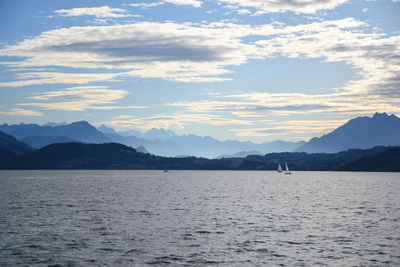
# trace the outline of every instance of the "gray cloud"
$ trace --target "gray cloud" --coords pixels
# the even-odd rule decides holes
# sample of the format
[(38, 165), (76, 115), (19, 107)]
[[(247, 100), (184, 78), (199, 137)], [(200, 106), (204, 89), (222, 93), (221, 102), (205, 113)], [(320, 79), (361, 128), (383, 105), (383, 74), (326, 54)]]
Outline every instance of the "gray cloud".
[(301, 13), (309, 13), (307, 14), (315, 13), (320, 10), (326, 10), (333, 9), (338, 6), (349, 1), (350, 0), (218, 0), (219, 2), (224, 3), (230, 4), (232, 8), (238, 9), (238, 7), (244, 7), (248, 8), (250, 7), (256, 9), (256, 14), (272, 13), (277, 12), (284, 12), (289, 11)]
[[(20, 61), (2, 63), (15, 67), (41, 67), (58, 66), (75, 68), (112, 69), (120, 72), (108, 76), (112, 78), (127, 75), (145, 78), (159, 78), (181, 82), (212, 82), (228, 80), (230, 78), (221, 76), (228, 73), (228, 66), (245, 64), (251, 58), (266, 58), (276, 56), (296, 58), (322, 58), (329, 62), (345, 62), (359, 69), (363, 79), (351, 81), (341, 89), (348, 91), (371, 91), (385, 83), (385, 79), (397, 77), (396, 67), (400, 64), (399, 60), (400, 48), (398, 44), (399, 36), (387, 37), (381, 34), (363, 32), (360, 27), (367, 27), (366, 23), (349, 18), (335, 21), (327, 21), (291, 26), (274, 25), (274, 24), (254, 26), (220, 22), (197, 25), (188, 24), (140, 22), (135, 24), (99, 27), (74, 27), (45, 32), (38, 36), (0, 50), (0, 56), (14, 56), (21, 57)], [(0, 83), (0, 86), (12, 86), (49, 83), (57, 79), (53, 73), (35, 73), (36, 80)], [(63, 81), (79, 80), (81, 84), (86, 81), (101, 80), (103, 75), (81, 77), (63, 74), (59, 79)], [(250, 35), (254, 41), (250, 42), (245, 40)]]
[(59, 66), (77, 68), (93, 68), (126, 69), (131, 71), (123, 74), (144, 77), (155, 77), (178, 81), (216, 81), (224, 79), (215, 77), (227, 72), (224, 67), (230, 65), (239, 65), (245, 62), (256, 48), (251, 45), (243, 43), (240, 39), (245, 33), (222, 27), (209, 27), (193, 26), (171, 23), (154, 23), (145, 22), (136, 24), (99, 27), (75, 27), (45, 32), (38, 36), (0, 50), (0, 56), (15, 56), (25, 58), (20, 61), (3, 63), (18, 67), (30, 67)]
[(143, 37), (110, 40), (87, 42), (78, 42), (67, 45), (63, 45), (43, 46), (42, 51), (67, 52), (71, 52), (82, 53), (89, 52), (100, 56), (104, 55), (115, 58), (126, 59), (113, 62), (115, 66), (121, 63), (127, 63), (135, 61), (141, 62), (154, 61), (190, 61), (195, 62), (216, 61), (220, 61), (228, 57), (231, 50), (228, 46), (212, 46), (202, 45), (205, 41), (200, 37), (193, 37), (188, 40), (184, 38), (174, 37), (167, 37), (147, 35)]

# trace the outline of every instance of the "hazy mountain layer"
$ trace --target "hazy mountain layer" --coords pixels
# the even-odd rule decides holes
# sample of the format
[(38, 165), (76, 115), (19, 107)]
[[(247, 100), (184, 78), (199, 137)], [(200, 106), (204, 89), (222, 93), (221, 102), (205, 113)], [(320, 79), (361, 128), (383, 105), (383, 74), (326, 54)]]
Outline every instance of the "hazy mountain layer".
[(400, 145), (400, 118), (394, 115), (388, 115), (385, 113), (375, 113), (374, 117), (358, 117), (349, 121), (345, 124), (336, 129), (330, 133), (318, 138), (317, 137), (313, 138), (308, 142), (301, 146), (295, 151), (314, 152), (325, 152), (332, 153), (354, 148), (359, 148), (364, 149), (371, 148), (375, 146), (396, 146)]
[(11, 135), (15, 137), (20, 140), (24, 138), (35, 136), (50, 136), (54, 139), (54, 136), (59, 136), (68, 137), (74, 140), (87, 143), (101, 143), (112, 142), (107, 136), (85, 121), (80, 121), (69, 124), (57, 126), (41, 126), (37, 124), (28, 124), (8, 125), (6, 124), (0, 125), (0, 131)]

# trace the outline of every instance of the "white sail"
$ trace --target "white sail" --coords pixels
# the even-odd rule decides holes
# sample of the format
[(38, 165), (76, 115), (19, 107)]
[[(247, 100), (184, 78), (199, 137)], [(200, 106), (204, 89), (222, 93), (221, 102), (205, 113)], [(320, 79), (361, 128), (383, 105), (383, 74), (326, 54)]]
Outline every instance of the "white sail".
[(280, 164), (279, 163), (277, 172), (280, 173), (282, 172), (282, 168)]
[(290, 172), (286, 161), (285, 164), (286, 169), (285, 174), (291, 174), (291, 172)]

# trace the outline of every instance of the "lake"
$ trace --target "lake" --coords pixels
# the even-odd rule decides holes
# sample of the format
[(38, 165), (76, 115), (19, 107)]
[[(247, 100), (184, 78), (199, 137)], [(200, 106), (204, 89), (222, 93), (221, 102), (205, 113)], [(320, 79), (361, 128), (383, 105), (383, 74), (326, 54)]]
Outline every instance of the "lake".
[(269, 171), (170, 171), (166, 173), (159, 171), (0, 171), (0, 266), (77, 266), (182, 265), (202, 265), (256, 266), (273, 265), (304, 266), (315, 265), (342, 266), (366, 265), (383, 266), (400, 266), (400, 173), (296, 172), (288, 176)]

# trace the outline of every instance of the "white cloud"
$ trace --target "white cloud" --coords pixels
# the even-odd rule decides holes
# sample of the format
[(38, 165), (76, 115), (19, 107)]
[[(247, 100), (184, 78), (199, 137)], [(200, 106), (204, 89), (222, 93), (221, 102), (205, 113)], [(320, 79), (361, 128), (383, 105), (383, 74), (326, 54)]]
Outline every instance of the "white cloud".
[[(130, 76), (146, 78), (158, 78), (179, 82), (214, 82), (230, 80), (228, 66), (245, 64), (251, 58), (265, 59), (278, 56), (293, 58), (320, 58), (328, 62), (345, 62), (360, 70), (361, 79), (349, 83), (339, 90), (368, 92), (372, 90), (387, 95), (394, 92), (400, 83), (400, 60), (397, 56), (400, 52), (400, 36), (389, 37), (373, 32), (368, 32), (366, 23), (350, 18), (340, 20), (317, 22), (288, 26), (277, 23), (254, 26), (223, 22), (196, 24), (161, 23), (143, 22), (126, 25), (82, 27), (65, 28), (45, 32), (38, 36), (0, 50), (0, 56), (12, 56), (21, 57), (19, 61), (1, 63), (16, 68), (38, 68), (59, 66), (72, 68), (105, 69), (113, 70), (114, 73), (104, 74), (60, 73), (42, 72), (17, 74), (18, 81), (0, 83), (0, 86), (18, 86), (49, 83), (87, 83), (91, 81), (107, 81), (119, 76)], [(254, 41), (244, 41), (251, 36)]]
[(190, 5), (194, 7), (199, 8), (201, 7), (203, 2), (198, 0), (164, 0), (164, 2), (165, 2), (177, 5)]
[(260, 128), (256, 128), (234, 129), (230, 130), (238, 136), (247, 137), (272, 137), (279, 138), (303, 140), (307, 139), (310, 135), (314, 137), (318, 135), (324, 134), (331, 131), (344, 124), (347, 120), (326, 120), (322, 121), (308, 120), (299, 120), (295, 121), (287, 120), (282, 122), (276, 123), (263, 123), (264, 127)]
[(130, 6), (135, 7), (139, 7), (145, 9), (146, 9), (159, 6), (164, 4), (164, 2), (160, 1), (159, 2), (143, 3), (136, 3), (130, 4)]
[(139, 118), (119, 117), (109, 121), (105, 121), (101, 123), (113, 126), (124, 127), (128, 128), (132, 127), (144, 130), (148, 130), (152, 128), (162, 128), (166, 129), (177, 128), (183, 128), (188, 125), (201, 124), (218, 126), (231, 125), (250, 125), (251, 123), (247, 121), (238, 119), (232, 119), (224, 117), (211, 114), (202, 113), (185, 113), (183, 114), (176, 114), (168, 115), (164, 114), (146, 117)]
[(138, 3), (130, 4), (130, 6), (136, 7), (140, 7), (146, 9), (159, 6), (164, 4), (167, 3), (177, 5), (188, 5), (192, 6), (196, 8), (200, 8), (202, 6), (203, 2), (204, 1), (196, 0), (164, 0), (162, 1), (146, 3)]
[(256, 14), (260, 14), (291, 11), (298, 13), (304, 13), (311, 14), (315, 13), (320, 10), (330, 10), (336, 8), (336, 7), (349, 1), (350, 0), (218, 0), (219, 2), (229, 4), (225, 7), (236, 9), (240, 7), (249, 8), (253, 8), (257, 10)]
[[(17, 56), (25, 59), (14, 62), (3, 62), (3, 64), (15, 67), (41, 67), (56, 66), (76, 68), (99, 68), (123, 70), (130, 70), (130, 75), (144, 77), (161, 78), (174, 81), (216, 81), (225, 80), (226, 78), (214, 77), (227, 73), (225, 66), (243, 64), (254, 47), (243, 43), (239, 37), (243, 36), (244, 32), (238, 32), (226, 28), (193, 26), (173, 23), (154, 23), (144, 22), (127, 25), (107, 26), (77, 27), (59, 29), (45, 32), (35, 38), (26, 40), (17, 44), (0, 50), (0, 56)], [(12, 83), (3, 83), (2, 86), (12, 86)]]
[(0, 111), (0, 114), (4, 115), (13, 116), (43, 116), (44, 114), (40, 112), (32, 110), (28, 110), (19, 108), (13, 108), (8, 111)]
[(346, 93), (322, 94), (314, 95), (294, 93), (278, 94), (255, 92), (253, 93), (229, 95), (225, 96), (225, 98), (234, 100), (216, 101), (193, 101), (168, 103), (167, 106), (181, 107), (189, 112), (208, 113), (219, 113), (234, 114), (239, 117), (243, 117), (247, 118), (254, 117), (279, 116), (313, 114), (347, 114), (356, 113), (369, 114), (377, 111), (384, 112), (399, 112), (400, 108), (396, 108), (377, 95), (370, 95)]
[(316, 22), (306, 25), (290, 26), (282, 28), (282, 32), (276, 37), (256, 42), (260, 47), (260, 56), (270, 56), (281, 55), (291, 58), (323, 58), (327, 62), (345, 62), (355, 68), (360, 70), (359, 73), (362, 77), (358, 80), (350, 81), (344, 86), (337, 89), (360, 94), (375, 94), (387, 97), (390, 95), (397, 98), (400, 94), (397, 89), (400, 84), (400, 58), (397, 56), (400, 52), (400, 36), (395, 36), (387, 37), (382, 34), (364, 32), (358, 28), (368, 25), (351, 18), (335, 21)]
[[(336, 128), (345, 122), (344, 119), (355, 114), (359, 115), (370, 115), (376, 112), (400, 113), (400, 108), (375, 95), (359, 95), (348, 93), (320, 94), (321, 95), (298, 94), (289, 93), (283, 94), (276, 94), (256, 92), (244, 94), (226, 95), (224, 101), (194, 101), (170, 103), (166, 105), (183, 108), (185, 112), (205, 114), (211, 114), (221, 117), (232, 116), (238, 120), (245, 120), (251, 127), (231, 130), (239, 137), (269, 137), (272, 139), (285, 139), (298, 140), (313, 137), (317, 135), (326, 133)], [(298, 117), (311, 117), (320, 116), (325, 118), (330, 117), (334, 117), (338, 119), (328, 121), (300, 120), (290, 120), (286, 119), (282, 120), (283, 117), (292, 118), (293, 116)], [(264, 119), (269, 117), (269, 121)], [(276, 118), (280, 118), (277, 122)]]
[(236, 12), (241, 15), (247, 14), (251, 14), (251, 11), (250, 11), (246, 9), (238, 9)]
[(90, 7), (80, 8), (64, 9), (53, 11), (56, 13), (60, 16), (65, 17), (87, 16), (94, 16), (97, 18), (116, 18), (127, 17), (132, 16), (126, 13), (126, 10), (118, 8), (112, 8), (108, 6), (103, 6), (101, 7)]
[(23, 106), (36, 106), (46, 110), (82, 111), (88, 109), (99, 109), (103, 110), (120, 109), (146, 108), (142, 106), (110, 106), (105, 104), (115, 103), (118, 100), (123, 98), (129, 93), (124, 90), (112, 90), (105, 86), (78, 86), (59, 90), (40, 93), (35, 94), (34, 96), (28, 97), (28, 99), (35, 100), (41, 102), (23, 103), (17, 104)]
[(16, 87), (33, 85), (50, 84), (86, 84), (91, 82), (110, 81), (114, 81), (114, 78), (122, 74), (106, 73), (70, 73), (48, 72), (24, 72), (16, 74), (17, 80), (10, 82), (4, 82), (0, 83), (0, 87)]

